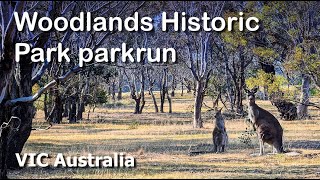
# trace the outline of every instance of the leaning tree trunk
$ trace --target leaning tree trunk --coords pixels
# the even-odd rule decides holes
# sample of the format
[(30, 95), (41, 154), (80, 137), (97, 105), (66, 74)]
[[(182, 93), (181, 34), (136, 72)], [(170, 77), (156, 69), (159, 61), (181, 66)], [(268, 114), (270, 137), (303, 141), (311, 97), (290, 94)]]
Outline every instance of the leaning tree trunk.
[(304, 74), (303, 77), (301, 90), (300, 105), (299, 104), (297, 108), (298, 118), (300, 119), (304, 119), (308, 118), (308, 108), (309, 100), (310, 92), (309, 94), (310, 88), (310, 83), (311, 79), (309, 75)]
[(141, 83), (140, 91), (141, 103), (140, 107), (139, 114), (141, 114), (144, 108), (145, 104), (145, 93), (144, 95), (145, 91), (144, 93), (145, 85), (145, 78), (144, 69), (141, 69), (141, 78), (140, 85)]
[(194, 116), (193, 127), (196, 128), (203, 128), (203, 124), (201, 116), (201, 112), (203, 100), (203, 91), (204, 83), (200, 80), (201, 81), (196, 81), (196, 86), (195, 99), (194, 112)]
[(48, 114), (49, 116), (48, 111), (48, 107), (47, 102), (48, 104), (47, 100), (48, 102), (48, 92), (45, 92), (44, 95), (44, 102), (43, 100), (44, 110), (43, 108), (44, 112), (46, 121), (48, 118)]
[(152, 98), (155, 110), (156, 113), (160, 112), (159, 111), (158, 106), (156, 100), (156, 98), (153, 92), (152, 87), (151, 89), (150, 87), (149, 92)]

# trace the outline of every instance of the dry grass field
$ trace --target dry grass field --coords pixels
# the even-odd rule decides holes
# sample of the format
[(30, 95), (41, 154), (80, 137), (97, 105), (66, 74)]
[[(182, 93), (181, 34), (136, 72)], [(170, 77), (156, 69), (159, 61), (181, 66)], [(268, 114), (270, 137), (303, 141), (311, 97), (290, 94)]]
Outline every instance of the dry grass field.
[[(33, 152), (37, 153), (44, 152), (54, 155), (61, 152), (67, 155), (86, 155), (90, 153), (97, 155), (111, 155), (115, 152), (125, 152), (136, 158), (136, 168), (127, 169), (121, 168), (25, 168), (20, 171), (9, 171), (9, 178), (93, 178), (211, 178), (320, 178), (320, 114), (319, 110), (311, 108), (310, 112), (313, 118), (309, 120), (285, 121), (279, 120), (284, 129), (284, 144), (286, 150), (298, 152), (300, 154), (293, 156), (282, 154), (275, 155), (269, 154), (262, 156), (251, 155), (259, 152), (257, 140), (255, 136), (250, 137), (253, 147), (241, 142), (239, 138), (249, 126), (244, 119), (226, 120), (226, 126), (229, 137), (229, 145), (226, 152), (221, 154), (210, 153), (211, 135), (213, 127), (213, 117), (211, 112), (207, 112), (207, 108), (203, 108), (203, 115), (205, 128), (198, 130), (192, 129), (192, 108), (193, 100), (191, 94), (181, 97), (178, 93), (173, 100), (173, 113), (153, 113), (153, 108), (149, 96), (143, 115), (132, 115), (133, 107), (132, 101), (127, 97), (115, 106), (110, 105), (104, 108), (97, 108), (94, 113), (90, 113), (90, 120), (84, 120), (76, 124), (66, 124), (54, 125), (51, 129), (44, 131), (33, 131), (27, 143), (23, 152), (28, 153)], [(278, 117), (278, 113), (269, 101), (259, 101), (256, 103), (268, 110)], [(39, 111), (34, 122), (34, 127), (38, 127), (43, 124), (43, 113)], [(191, 156), (187, 155), (190, 148), (208, 151), (207, 153)], [(272, 148), (266, 147), (267, 152), (271, 152)], [(210, 99), (206, 99), (207, 105), (211, 103)]]

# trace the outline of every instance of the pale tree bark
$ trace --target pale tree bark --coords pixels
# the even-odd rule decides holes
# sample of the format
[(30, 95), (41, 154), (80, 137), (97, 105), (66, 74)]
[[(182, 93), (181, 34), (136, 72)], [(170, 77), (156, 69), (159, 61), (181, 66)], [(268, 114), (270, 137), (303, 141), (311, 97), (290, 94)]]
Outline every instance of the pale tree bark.
[(311, 79), (309, 75), (305, 74), (303, 74), (302, 77), (302, 83), (301, 92), (300, 103), (297, 108), (298, 118), (300, 119), (304, 119), (309, 118), (308, 112), (308, 108), (310, 93), (310, 83)]
[[(139, 68), (134, 71), (136, 72), (131, 72), (131, 78), (125, 70), (124, 73), (127, 78), (128, 83), (129, 83), (130, 92), (131, 100), (132, 98), (135, 102), (135, 107), (134, 114), (141, 114), (143, 110), (145, 103), (144, 89), (145, 87), (145, 77), (143, 67), (140, 67), (140, 70)], [(140, 93), (137, 89), (136, 80), (137, 79), (136, 75), (140, 77), (137, 78), (140, 79)], [(137, 73), (139, 74), (134, 74)]]
[[(190, 71), (192, 75), (194, 84), (194, 92), (195, 98), (194, 103), (194, 107), (193, 128), (202, 128), (203, 124), (201, 116), (202, 105), (208, 81), (212, 77), (216, 64), (217, 57), (213, 52), (215, 44), (214, 43), (215, 39), (220, 35), (211, 32), (207, 32), (202, 30), (196, 34), (192, 33), (189, 31), (184, 31), (180, 33), (181, 35), (179, 41), (177, 38), (177, 42), (182, 40), (182, 42), (176, 46), (181, 47), (181, 54), (185, 60), (183, 62)], [(217, 17), (222, 15), (223, 8), (225, 7), (225, 2), (218, 2), (194, 3), (174, 3), (173, 1), (171, 6), (177, 9), (184, 9), (187, 16), (194, 16), (201, 12), (205, 8), (208, 13), (210, 17)]]
[(192, 51), (193, 53), (191, 42), (187, 43), (189, 58), (189, 63), (188, 67), (191, 71), (193, 75), (195, 83), (193, 84), (195, 85), (194, 90), (195, 97), (194, 106), (194, 112), (193, 127), (196, 128), (203, 128), (203, 122), (201, 117), (202, 105), (204, 97), (204, 94), (207, 87), (208, 82), (212, 74), (212, 65), (210, 60), (212, 60), (209, 55), (210, 54), (209, 49), (209, 40), (211, 36), (211, 34), (206, 34), (206, 36), (200, 38), (200, 44), (201, 42), (200, 51), (200, 57), (196, 59), (193, 58)]

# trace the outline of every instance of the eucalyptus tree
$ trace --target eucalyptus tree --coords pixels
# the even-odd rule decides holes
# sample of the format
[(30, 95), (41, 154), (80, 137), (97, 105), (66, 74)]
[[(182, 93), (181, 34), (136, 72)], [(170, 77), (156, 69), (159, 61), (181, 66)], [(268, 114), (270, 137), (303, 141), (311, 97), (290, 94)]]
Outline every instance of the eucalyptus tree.
[[(203, 128), (203, 122), (201, 116), (201, 111), (206, 89), (210, 78), (214, 69), (216, 64), (215, 61), (217, 57), (214, 56), (213, 51), (215, 38), (217, 38), (220, 34), (213, 31), (206, 31), (201, 27), (200, 30), (196, 32), (192, 32), (188, 30), (183, 31), (179, 31), (179, 35), (176, 35), (176, 46), (179, 50), (182, 59), (185, 64), (185, 66), (192, 74), (195, 84), (194, 116), (193, 125), (194, 128)], [(201, 17), (203, 14), (203, 12), (207, 12), (209, 17), (214, 18), (222, 15), (225, 2), (171, 2), (167, 12), (172, 12), (172, 11), (181, 13), (184, 12), (186, 17)], [(173, 35), (176, 32), (172, 32)]]
[(0, 131), (0, 168), (1, 172), (0, 177), (2, 179), (6, 178), (7, 171), (7, 167), (17, 167), (18, 164), (16, 160), (15, 153), (20, 153), (31, 132), (32, 126), (32, 120), (35, 114), (35, 109), (33, 103), (36, 100), (46, 91), (58, 85), (64, 84), (67, 80), (74, 76), (81, 69), (76, 62), (71, 62), (69, 68), (60, 76), (55, 78), (42, 87), (34, 94), (32, 94), (32, 86), (38, 82), (49, 69), (49, 65), (58, 61), (55, 60), (43, 63), (31, 63), (30, 54), (24, 55), (20, 57), (20, 62), (16, 62), (15, 55), (15, 44), (19, 42), (27, 42), (33, 48), (40, 48), (44, 49), (53, 45), (55, 41), (61, 42), (62, 46), (72, 48), (72, 36), (81, 35), (77, 37), (90, 37), (87, 42), (81, 42), (84, 48), (86, 47), (94, 49), (103, 46), (107, 43), (106, 39), (116, 32), (112, 31), (108, 32), (97, 32), (89, 31), (73, 33), (70, 29), (60, 32), (54, 29), (50, 31), (42, 32), (36, 28), (32, 33), (26, 26), (22, 31), (18, 32), (14, 15), (16, 11), (21, 18), (23, 12), (27, 12), (30, 14), (37, 11), (41, 17), (46, 16), (52, 19), (63, 16), (68, 19), (72, 16), (77, 16), (81, 10), (92, 13), (93, 16), (130, 16), (135, 12), (144, 6), (144, 2), (135, 3), (125, 2), (73, 2), (30, 2), (18, 1), (16, 2), (1, 2), (1, 39), (0, 78), (0, 123), (2, 128)]
[(308, 117), (308, 106), (310, 103), (310, 88), (312, 81), (319, 87), (319, 72), (320, 68), (319, 61), (319, 45), (320, 35), (319, 30), (320, 4), (317, 2), (265, 2), (260, 4), (260, 15), (263, 20), (263, 30), (265, 42), (265, 45), (276, 50), (280, 55), (284, 67), (286, 71), (292, 74), (297, 75), (302, 79), (301, 95), (298, 107), (298, 117), (302, 119)]

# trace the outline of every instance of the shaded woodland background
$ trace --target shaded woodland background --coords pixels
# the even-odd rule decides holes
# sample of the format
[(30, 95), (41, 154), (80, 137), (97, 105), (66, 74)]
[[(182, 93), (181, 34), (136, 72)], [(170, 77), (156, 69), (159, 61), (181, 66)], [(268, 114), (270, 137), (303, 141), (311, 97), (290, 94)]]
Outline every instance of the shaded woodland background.
[[(121, 2), (1, 2), (1, 48), (0, 71), (0, 124), (8, 123), (7, 127), (3, 126), (0, 144), (0, 160), (1, 178), (6, 177), (7, 169), (17, 167), (14, 153), (21, 153), (31, 133), (33, 119), (37, 110), (45, 112), (43, 120), (52, 125), (66, 122), (77, 123), (90, 118), (90, 113), (99, 108), (108, 108), (108, 104), (119, 105), (124, 93), (128, 93), (134, 104), (131, 113), (143, 115), (146, 101), (151, 100), (155, 113), (175, 113), (173, 99), (187, 94), (193, 101), (192, 127), (198, 129), (203, 127), (202, 108), (213, 109), (219, 105), (225, 107), (225, 116), (233, 118), (246, 118), (244, 86), (252, 87), (260, 86), (259, 99), (271, 101), (278, 111), (283, 120), (303, 120), (312, 118), (308, 111), (310, 107), (319, 109), (319, 99), (310, 97), (318, 97), (320, 93), (320, 62), (319, 58), (320, 22), (320, 2), (314, 2)], [(154, 24), (164, 10), (169, 14), (175, 12), (186, 12), (187, 16), (201, 17), (203, 12), (207, 12), (210, 17), (223, 16), (221, 17), (237, 16), (239, 12), (244, 12), (245, 16), (254, 16), (260, 19), (260, 28), (258, 32), (237, 31), (216, 33), (218, 32), (162, 32), (159, 27), (153, 32), (73, 32), (69, 30), (62, 32), (41, 32), (37, 30), (29, 32), (26, 27), (24, 32), (17, 32), (13, 15), (15, 11), (20, 13), (27, 12), (37, 12), (42, 16), (47, 16), (53, 19), (59, 16), (71, 17), (76, 16), (81, 12), (91, 12), (93, 16), (112, 16), (127, 17), (138, 11), (140, 15), (154, 17)], [(133, 64), (124, 64), (119, 61), (115, 64), (86, 64), (86, 67), (79, 68), (76, 53), (72, 57), (72, 63), (58, 63), (55, 58), (51, 63), (31, 63), (29, 55), (24, 56), (20, 63), (16, 63), (14, 57), (14, 45), (19, 42), (28, 42), (34, 47), (46, 48), (56, 46), (59, 42), (76, 52), (81, 48), (115, 47), (125, 42), (132, 47), (174, 47), (177, 51), (177, 63), (150, 64), (146, 61)], [(210, 103), (204, 103), (205, 98), (211, 99)], [(160, 94), (158, 99), (154, 94)]]

